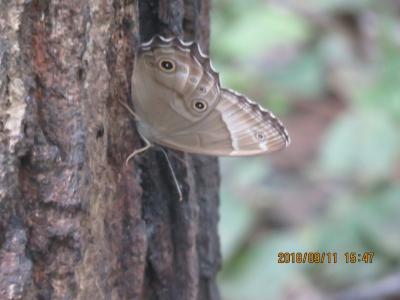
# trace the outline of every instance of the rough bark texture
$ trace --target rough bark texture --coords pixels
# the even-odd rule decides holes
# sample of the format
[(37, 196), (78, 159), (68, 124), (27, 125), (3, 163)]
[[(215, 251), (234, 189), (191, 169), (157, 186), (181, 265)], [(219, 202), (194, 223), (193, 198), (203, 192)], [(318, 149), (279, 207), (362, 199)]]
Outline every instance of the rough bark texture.
[(217, 160), (168, 150), (176, 173), (184, 191), (184, 201), (180, 203), (164, 156), (155, 150), (150, 150), (125, 166), (124, 159), (141, 144), (132, 120), (117, 100), (130, 101), (130, 78), (132, 73), (135, 48), (154, 34), (177, 35), (198, 40), (206, 51), (208, 47), (208, 1), (194, 0), (152, 0), (146, 1), (52, 0), (12, 1), (0, 0), (0, 299), (188, 299), (211, 300), (219, 299), (215, 279), (220, 263), (218, 239), (216, 232), (219, 182)]

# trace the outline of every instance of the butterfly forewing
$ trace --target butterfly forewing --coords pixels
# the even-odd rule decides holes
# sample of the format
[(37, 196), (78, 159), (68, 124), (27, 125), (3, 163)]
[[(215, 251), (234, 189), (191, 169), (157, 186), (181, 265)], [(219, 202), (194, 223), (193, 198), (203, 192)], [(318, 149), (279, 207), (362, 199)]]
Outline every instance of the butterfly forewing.
[(289, 144), (289, 136), (281, 122), (269, 111), (251, 101), (246, 97), (228, 89), (221, 89), (218, 75), (212, 67), (209, 58), (203, 54), (196, 43), (186, 43), (177, 38), (167, 39), (156, 35), (150, 42), (143, 44), (137, 56), (134, 73), (132, 78), (133, 100), (134, 107), (140, 118), (138, 126), (140, 133), (152, 142), (186, 152), (213, 155), (240, 156), (260, 154), (280, 150)]

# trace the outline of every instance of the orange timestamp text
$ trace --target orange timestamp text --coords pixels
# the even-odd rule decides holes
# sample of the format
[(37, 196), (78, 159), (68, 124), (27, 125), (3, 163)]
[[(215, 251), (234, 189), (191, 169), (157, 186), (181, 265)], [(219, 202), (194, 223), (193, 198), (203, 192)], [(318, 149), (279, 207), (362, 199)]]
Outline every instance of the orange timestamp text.
[(352, 264), (359, 263), (365, 263), (365, 264), (373, 262), (374, 252), (370, 251), (362, 252), (356, 252), (347, 252), (340, 255), (336, 252), (279, 252), (277, 262), (281, 264), (295, 263), (300, 264), (312, 263), (317, 264), (324, 264), (322, 263), (334, 264), (338, 263), (341, 258), (343, 262)]

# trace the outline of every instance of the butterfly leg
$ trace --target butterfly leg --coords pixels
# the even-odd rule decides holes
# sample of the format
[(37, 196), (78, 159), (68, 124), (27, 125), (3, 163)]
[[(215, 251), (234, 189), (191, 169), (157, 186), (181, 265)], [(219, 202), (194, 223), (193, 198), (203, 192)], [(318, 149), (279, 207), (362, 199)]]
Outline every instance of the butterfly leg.
[(131, 109), (127, 103), (123, 102), (120, 100), (118, 100), (123, 107), (132, 115), (135, 120), (139, 121), (140, 119), (138, 115)]
[(126, 166), (127, 165), (130, 159), (131, 159), (138, 154), (139, 154), (147, 150), (151, 147), (153, 146), (151, 142), (146, 139), (145, 137), (140, 134), (140, 136), (146, 144), (145, 146), (141, 148), (136, 150), (128, 156), (125, 162)]
[(174, 158), (178, 160), (187, 168), (188, 168), (188, 162), (182, 158), (178, 156), (178, 154), (174, 152), (171, 152), (170, 155), (174, 157)]
[[(131, 159), (138, 154), (139, 154), (149, 149), (152, 145), (146, 138), (139, 133), (139, 134), (141, 138), (145, 143), (146, 145), (143, 147), (134, 151), (134, 152), (129, 155), (125, 162), (126, 166), (127, 165), (130, 159)], [(129, 107), (127, 103), (123, 102), (120, 100), (118, 100), (123, 107), (132, 115), (134, 119), (138, 121), (140, 119), (136, 113)]]
[[(179, 183), (174, 170), (170, 161), (168, 155), (165, 150), (161, 147), (158, 147), (164, 155), (166, 159), (167, 163), (172, 175), (174, 183), (176, 187), (179, 197), (179, 202), (183, 201), (183, 194)], [(134, 151), (132, 154), (130, 154), (126, 160), (125, 164), (127, 165), (130, 159), (134, 157), (134, 156), (143, 152), (147, 150), (154, 145), (144, 137), (140, 135), (143, 140), (145, 141), (146, 145), (143, 147)]]
[(179, 196), (179, 200), (180, 202), (183, 201), (183, 194), (179, 183), (173, 168), (168, 156), (168, 155), (165, 150), (161, 147), (158, 147), (164, 155), (168, 164), (170, 170), (173, 178), (174, 182), (175, 185)]
[[(176, 186), (179, 197), (179, 201), (183, 201), (183, 194), (172, 165), (166, 152), (162, 147), (159, 147), (159, 148), (165, 156), (167, 162), (173, 178), (175, 186)], [(134, 151), (134, 152), (129, 155), (125, 162), (126, 166), (127, 165), (130, 159), (131, 159), (138, 154), (139, 154), (147, 150), (154, 145), (149, 141), (142, 135), (139, 133), (140, 136), (145, 143), (146, 145), (143, 147)], [(129, 107), (127, 103), (125, 103), (120, 100), (119, 99), (120, 104), (133, 116), (135, 120), (140, 120), (140, 119), (136, 113)]]

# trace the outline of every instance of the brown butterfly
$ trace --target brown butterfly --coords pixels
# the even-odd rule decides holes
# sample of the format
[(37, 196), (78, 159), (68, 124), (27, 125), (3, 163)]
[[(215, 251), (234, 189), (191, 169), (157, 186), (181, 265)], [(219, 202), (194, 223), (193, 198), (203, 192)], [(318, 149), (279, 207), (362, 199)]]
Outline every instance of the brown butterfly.
[(135, 67), (132, 79), (132, 86), (133, 104), (139, 132), (148, 143), (146, 147), (136, 151), (130, 157), (148, 148), (153, 143), (186, 152), (220, 156), (244, 156), (268, 153), (282, 149), (289, 145), (290, 139), (287, 131), (280, 120), (275, 117), (270, 111), (263, 108), (246, 97), (234, 91), (220, 87), (219, 77), (211, 64), (209, 57), (203, 54), (198, 44), (193, 42), (187, 43), (178, 38), (167, 38), (157, 35), (148, 42), (141, 44), (135, 60)]

